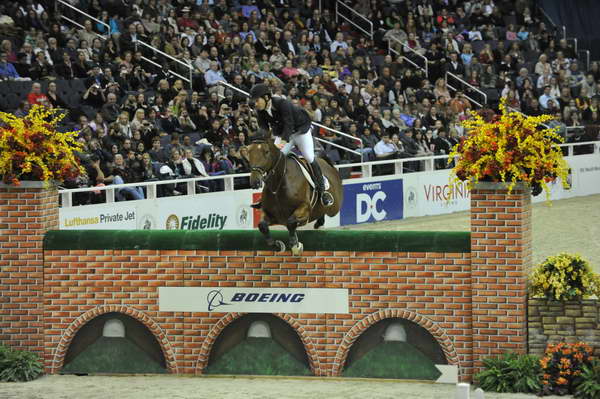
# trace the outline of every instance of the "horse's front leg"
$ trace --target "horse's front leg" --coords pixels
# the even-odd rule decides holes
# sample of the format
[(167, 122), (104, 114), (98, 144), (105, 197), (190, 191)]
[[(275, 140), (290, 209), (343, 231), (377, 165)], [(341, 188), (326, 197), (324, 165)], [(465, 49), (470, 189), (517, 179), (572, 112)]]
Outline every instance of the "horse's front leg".
[(266, 239), (267, 245), (274, 248), (276, 252), (282, 252), (286, 250), (285, 245), (282, 241), (273, 239), (270, 234), (270, 230), (269, 228), (270, 224), (267, 214), (266, 216), (263, 211), (263, 217), (261, 221), (258, 226), (260, 231)]
[(289, 244), (293, 255), (296, 256), (301, 254), (303, 250), (303, 245), (298, 239), (296, 231), (298, 227), (303, 225), (307, 223), (309, 218), (310, 210), (310, 206), (307, 204), (303, 204), (295, 210), (293, 214), (289, 217), (287, 223), (287, 227), (289, 235)]

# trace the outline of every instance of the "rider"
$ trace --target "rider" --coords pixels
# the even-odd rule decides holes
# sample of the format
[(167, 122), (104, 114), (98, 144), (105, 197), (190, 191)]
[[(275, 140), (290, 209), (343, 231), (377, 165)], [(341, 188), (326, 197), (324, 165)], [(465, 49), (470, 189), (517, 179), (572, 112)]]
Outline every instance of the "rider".
[[(331, 206), (334, 202), (333, 196), (325, 190), (323, 176), (320, 166), (315, 157), (311, 120), (306, 110), (295, 105), (289, 100), (272, 95), (269, 87), (265, 84), (255, 84), (250, 91), (251, 104), (257, 112), (259, 127), (272, 130), (273, 134), (287, 141), (282, 151), (287, 156), (295, 145), (300, 151), (302, 155), (312, 167), (315, 180), (315, 188), (324, 206)], [(252, 207), (261, 207), (258, 203)]]

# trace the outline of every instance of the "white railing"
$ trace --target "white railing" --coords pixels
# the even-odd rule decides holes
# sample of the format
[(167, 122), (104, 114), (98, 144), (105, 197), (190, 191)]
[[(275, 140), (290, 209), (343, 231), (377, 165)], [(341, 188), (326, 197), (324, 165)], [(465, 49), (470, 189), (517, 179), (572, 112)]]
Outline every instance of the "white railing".
[[(158, 186), (167, 184), (174, 185), (185, 184), (187, 189), (187, 193), (182, 195), (192, 195), (196, 194), (196, 183), (200, 183), (212, 180), (224, 180), (224, 191), (235, 191), (234, 179), (238, 178), (249, 177), (250, 173), (242, 173), (207, 177), (193, 178), (147, 182), (133, 183), (118, 185), (110, 185), (102, 187), (93, 187), (74, 189), (62, 189), (59, 191), (61, 198), (61, 208), (72, 207), (72, 195), (76, 193), (106, 191), (106, 203), (115, 203), (115, 190), (127, 187), (146, 187), (146, 199), (156, 199)], [(358, 163), (336, 165), (337, 170), (342, 169), (360, 167), (362, 176), (360, 177), (373, 177), (373, 167), (392, 164), (394, 165), (394, 174), (399, 175), (404, 174), (404, 168), (405, 164), (410, 163), (414, 164), (418, 162), (420, 171), (434, 171), (436, 160), (445, 160), (449, 159), (449, 155), (434, 155), (421, 157), (393, 159)], [(591, 142), (570, 143), (560, 144), (559, 147), (566, 147), (568, 156), (574, 156), (574, 148), (580, 146), (586, 146), (593, 145), (593, 154), (600, 154), (600, 141), (589, 141)]]
[[(336, 134), (350, 139), (361, 144), (358, 146), (362, 149), (363, 143), (362, 139), (340, 131), (326, 126), (316, 122), (311, 122), (313, 126), (325, 129), (332, 132)], [(360, 152), (352, 149), (332, 142), (318, 137), (313, 137), (319, 141), (351, 153), (356, 155), (361, 156)], [(248, 97), (249, 97), (249, 93), (235, 86), (223, 81), (219, 82), (219, 83)]]
[[(373, 41), (374, 34), (373, 23), (367, 18), (343, 2), (339, 0), (336, 3), (336, 24), (339, 16), (354, 26), (359, 30), (365, 34)], [(369, 29), (368, 30), (356, 23), (351, 17), (353, 15), (357, 17), (368, 25)], [(340, 11), (340, 7), (344, 10), (350, 11), (352, 15), (349, 17), (344, 15)]]
[[(170, 73), (180, 78), (185, 81), (189, 83), (190, 90), (193, 90), (193, 66), (190, 65), (162, 51), (157, 48), (150, 45), (140, 40), (135, 40), (134, 43), (137, 50), (137, 46), (140, 45), (163, 56), (164, 57), (169, 59), (189, 69), (189, 78), (181, 75), (171, 70), (169, 70)], [(151, 62), (155, 65), (158, 65), (155, 62), (143, 56), (144, 61)]]
[(451, 72), (446, 72), (445, 79), (446, 86), (450, 89), (454, 91), (462, 90), (460, 88), (456, 88), (448, 83), (448, 76), (450, 76), (465, 86), (469, 87), (470, 89), (479, 94), (483, 97), (483, 103), (478, 102), (468, 95), (463, 91), (463, 95), (467, 98), (472, 102), (476, 104), (482, 108), (487, 104), (487, 95), (482, 91)]
[[(110, 25), (94, 17), (75, 7), (67, 2), (63, 0), (58, 0), (56, 5), (63, 5), (76, 12), (97, 23), (104, 25), (107, 29), (108, 37), (110, 37), (112, 33)], [(84, 26), (73, 20), (61, 14), (61, 18), (62, 18), (78, 26), (83, 29)], [(101, 37), (104, 38), (102, 35), (96, 34)]]
[[(401, 55), (403, 59), (418, 69), (422, 70), (427, 78), (428, 76), (428, 58), (411, 48), (406, 42), (402, 42), (395, 38), (391, 37), (388, 41), (388, 54), (393, 53), (397, 55)], [(418, 64), (396, 50), (392, 45), (392, 41), (402, 46), (403, 49), (412, 52), (416, 56), (423, 60), (423, 66), (418, 65)]]

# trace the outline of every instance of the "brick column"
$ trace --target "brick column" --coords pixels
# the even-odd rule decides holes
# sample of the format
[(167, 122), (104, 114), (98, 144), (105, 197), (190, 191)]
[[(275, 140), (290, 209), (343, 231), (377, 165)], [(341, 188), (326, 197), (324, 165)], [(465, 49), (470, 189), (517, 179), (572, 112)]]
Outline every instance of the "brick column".
[(526, 320), (526, 279), (532, 265), (532, 238), (531, 223), (532, 213), (530, 189), (524, 185), (517, 185), (510, 195), (504, 184), (481, 182), (471, 191), (471, 242), (472, 284), (473, 358), (476, 373), (483, 358), (510, 351), (524, 354), (527, 349)]
[(19, 187), (8, 186), (0, 183), (0, 343), (19, 349), (26, 349), (43, 356), (43, 242), (45, 231), (59, 228), (58, 212), (58, 196), (56, 188), (52, 187), (45, 188), (41, 182), (23, 182)]

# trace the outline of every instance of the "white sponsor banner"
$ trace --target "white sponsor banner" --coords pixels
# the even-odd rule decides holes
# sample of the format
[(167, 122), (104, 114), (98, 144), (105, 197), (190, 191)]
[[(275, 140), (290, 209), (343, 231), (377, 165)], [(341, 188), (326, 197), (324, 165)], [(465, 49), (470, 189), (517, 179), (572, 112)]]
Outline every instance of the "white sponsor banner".
[(155, 229), (205, 230), (242, 229), (253, 229), (251, 202), (251, 190), (240, 190), (233, 192), (226, 192), (210, 193), (193, 196), (170, 197), (166, 199), (160, 199), (156, 200), (157, 208), (154, 212), (140, 214), (140, 218), (154, 219)]
[(60, 229), (175, 229), (196, 230), (251, 229), (253, 225), (251, 207), (251, 190), (240, 190), (233, 192), (225, 192), (207, 193), (190, 196), (179, 196), (137, 201), (117, 202), (109, 204), (88, 205), (75, 207), (60, 208), (59, 213)]
[(589, 154), (587, 155), (580, 155), (567, 158), (570, 167), (572, 172), (571, 180), (573, 187), (570, 194), (571, 197), (576, 196), (581, 196), (597, 194), (600, 192), (600, 156), (597, 154)]
[(68, 230), (71, 229), (97, 229), (101, 230), (114, 229), (136, 229), (138, 216), (136, 207), (131, 204), (124, 204), (120, 206), (116, 206), (113, 204), (100, 204), (102, 205), (85, 206), (66, 208), (60, 208), (59, 215), (59, 222), (60, 229)]
[(299, 289), (289, 288), (272, 288), (226, 287), (159, 287), (159, 311), (180, 312), (213, 312), (226, 313), (230, 312), (285, 313), (344, 314), (349, 312), (348, 307), (348, 289), (310, 288)]
[(404, 217), (410, 217), (446, 214), (461, 211), (468, 210), (470, 206), (470, 193), (468, 188), (466, 182), (461, 182), (452, 190), (449, 182), (450, 170), (440, 170), (431, 172), (404, 174)]

